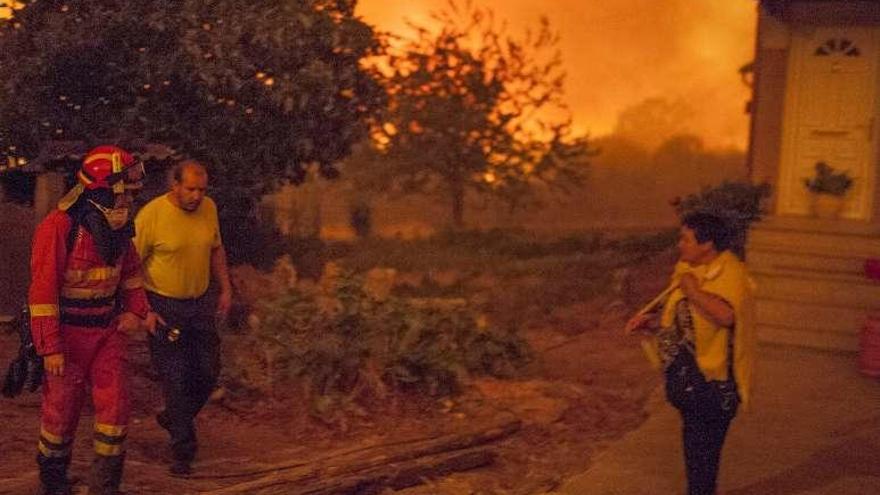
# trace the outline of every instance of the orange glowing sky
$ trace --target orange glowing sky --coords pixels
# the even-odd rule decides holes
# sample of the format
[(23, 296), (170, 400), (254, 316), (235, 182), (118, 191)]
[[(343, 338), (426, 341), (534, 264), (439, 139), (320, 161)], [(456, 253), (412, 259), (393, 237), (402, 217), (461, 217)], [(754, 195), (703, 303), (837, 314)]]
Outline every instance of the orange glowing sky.
[[(687, 127), (711, 145), (746, 148), (749, 117), (743, 111), (751, 92), (740, 80), (737, 70), (753, 58), (756, 5), (751, 0), (475, 0), (475, 5), (492, 7), (497, 19), (507, 19), (510, 33), (519, 35), (526, 26), (533, 26), (543, 14), (561, 35), (560, 47), (567, 72), (566, 92), (577, 130), (596, 136), (611, 132), (620, 111), (647, 98), (658, 97), (683, 101), (693, 117)], [(399, 34), (407, 34), (405, 19), (426, 24), (429, 12), (446, 6), (446, 0), (360, 0), (357, 11), (370, 25)]]

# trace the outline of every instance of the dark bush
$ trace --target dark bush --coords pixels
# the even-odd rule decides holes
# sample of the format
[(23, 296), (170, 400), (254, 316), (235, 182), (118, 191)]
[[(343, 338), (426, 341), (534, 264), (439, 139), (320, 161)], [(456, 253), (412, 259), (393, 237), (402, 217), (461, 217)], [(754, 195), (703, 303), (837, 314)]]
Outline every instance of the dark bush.
[(745, 248), (748, 230), (751, 224), (761, 219), (766, 212), (765, 200), (770, 197), (771, 187), (768, 183), (756, 184), (745, 182), (737, 182), (725, 181), (717, 186), (705, 188), (698, 194), (691, 194), (684, 198), (675, 198), (672, 203), (680, 217), (695, 212), (711, 213), (725, 220), (732, 232), (731, 250), (741, 258), (745, 258)]

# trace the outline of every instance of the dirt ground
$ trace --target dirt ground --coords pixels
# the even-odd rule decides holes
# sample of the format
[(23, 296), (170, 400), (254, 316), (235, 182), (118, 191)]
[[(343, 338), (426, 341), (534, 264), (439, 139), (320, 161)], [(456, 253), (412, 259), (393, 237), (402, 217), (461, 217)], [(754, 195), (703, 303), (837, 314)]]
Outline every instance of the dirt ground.
[[(169, 458), (165, 433), (153, 419), (162, 402), (150, 365), (144, 340), (132, 340), (130, 357), (134, 390), (134, 410), (128, 438), (128, 455), (123, 488), (127, 494), (167, 494), (200, 493), (248, 479), (245, 473), (259, 471), (269, 465), (310, 459), (324, 452), (394, 442), (460, 430), (469, 425), (511, 413), (523, 422), (520, 431), (492, 445), (499, 455), (491, 466), (432, 480), (396, 493), (415, 494), (536, 494), (550, 491), (568, 477), (585, 469), (608, 444), (639, 425), (646, 417), (644, 407), (648, 394), (660, 383), (656, 372), (647, 365), (636, 341), (620, 334), (623, 323), (633, 304), (648, 300), (662, 288), (672, 264), (668, 254), (646, 261), (634, 268), (636, 297), (629, 307), (605, 296), (554, 311), (546, 323), (524, 331), (536, 354), (528, 369), (516, 380), (475, 379), (461, 396), (439, 401), (396, 396), (363, 417), (353, 417), (345, 428), (329, 427), (308, 418), (303, 404), (294, 397), (255, 402), (227, 396), (211, 403), (197, 419), (201, 446), (193, 477), (186, 479), (170, 477), (166, 471)], [(34, 455), (39, 422), (39, 396), (31, 394), (12, 400), (0, 398), (0, 494), (31, 494), (37, 483)], [(81, 480), (87, 476), (91, 449), (91, 413), (83, 411), (70, 475)], [(17, 339), (8, 329), (0, 332), (0, 362), (5, 366), (17, 351)], [(76, 493), (85, 493), (83, 481), (77, 484)]]

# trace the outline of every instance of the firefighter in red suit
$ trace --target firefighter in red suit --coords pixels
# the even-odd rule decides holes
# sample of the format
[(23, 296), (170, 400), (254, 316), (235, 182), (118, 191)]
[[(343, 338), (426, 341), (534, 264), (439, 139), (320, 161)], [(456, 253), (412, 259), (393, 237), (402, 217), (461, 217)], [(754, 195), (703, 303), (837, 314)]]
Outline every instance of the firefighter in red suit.
[(125, 358), (128, 333), (144, 328), (154, 332), (156, 317), (150, 310), (142, 284), (140, 261), (132, 241), (133, 229), (128, 213), (131, 203), (131, 190), (142, 185), (143, 167), (129, 153), (115, 146), (100, 146), (87, 153), (77, 174), (77, 183), (39, 225), (35, 232), (31, 265), (32, 277), (29, 295), (33, 340), (38, 353), (42, 356), (46, 372), (43, 384), (41, 423), (37, 460), (42, 494), (69, 494), (71, 490), (67, 475), (74, 435), (87, 392), (91, 392), (95, 415), (94, 434), (94, 458), (89, 485), (89, 495), (118, 494), (124, 460), (124, 446), (130, 407)]

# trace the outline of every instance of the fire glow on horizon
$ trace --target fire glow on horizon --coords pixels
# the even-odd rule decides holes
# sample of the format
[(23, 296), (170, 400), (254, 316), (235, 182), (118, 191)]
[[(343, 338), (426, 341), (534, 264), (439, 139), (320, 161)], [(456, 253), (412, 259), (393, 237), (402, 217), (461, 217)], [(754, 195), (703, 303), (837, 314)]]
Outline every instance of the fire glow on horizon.
[[(710, 146), (746, 148), (749, 116), (743, 111), (751, 93), (740, 78), (737, 70), (753, 58), (756, 3), (750, 0), (619, 0), (612, 1), (584, 0), (473, 0), (475, 5), (492, 8), (498, 21), (508, 21), (508, 32), (516, 35), (535, 25), (541, 16), (548, 17), (552, 27), (561, 34), (560, 47), (567, 74), (566, 98), (573, 115), (575, 128), (594, 136), (613, 132), (618, 113), (648, 98), (662, 97), (685, 105), (691, 117), (686, 129), (702, 137)], [(379, 29), (402, 35), (408, 35), (407, 20), (430, 27), (430, 13), (446, 6), (448, 0), (360, 0), (357, 13)]]

